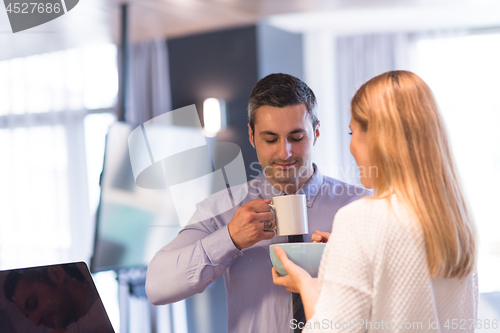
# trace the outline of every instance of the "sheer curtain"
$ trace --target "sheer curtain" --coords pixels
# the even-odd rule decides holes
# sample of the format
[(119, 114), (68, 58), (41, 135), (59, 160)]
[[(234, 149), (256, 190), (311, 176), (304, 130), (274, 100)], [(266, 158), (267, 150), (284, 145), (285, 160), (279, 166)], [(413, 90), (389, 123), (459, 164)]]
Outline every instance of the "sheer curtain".
[(338, 95), (337, 103), (339, 112), (340, 136), (340, 150), (342, 165), (341, 174), (345, 181), (352, 183), (359, 183), (358, 169), (349, 149), (350, 139), (348, 126), (350, 121), (350, 102), (355, 93), (363, 83), (375, 76), (390, 70), (412, 70), (412, 56), (415, 45), (415, 38), (412, 34), (396, 33), (392, 34), (383, 34), (339, 37), (336, 42), (337, 46)]
[(321, 135), (315, 146), (314, 159), (323, 174), (354, 184), (359, 184), (359, 171), (349, 151), (350, 138), (348, 126), (350, 119), (350, 101), (358, 88), (369, 79), (388, 70), (399, 69), (411, 70), (413, 61), (412, 51), (415, 46), (415, 39), (412, 34), (400, 33), (347, 36), (340, 36), (327, 32), (313, 32), (304, 34), (304, 69), (306, 82), (311, 86), (318, 99), (318, 115), (321, 122), (320, 131)]
[(130, 46), (129, 86), (127, 98), (127, 108), (125, 117), (125, 121), (131, 124), (138, 125), (159, 115), (171, 110), (171, 103), (167, 43), (165, 39), (157, 39), (150, 41), (135, 43)]
[(114, 102), (116, 94), (116, 51), (113, 45), (102, 45), (86, 48), (69, 50), (3, 61), (0, 62), (0, 144), (2, 184), (0, 188), (0, 269), (89, 259), (92, 247), (93, 225), (89, 213), (83, 127), (83, 120), (89, 109), (109, 108)]

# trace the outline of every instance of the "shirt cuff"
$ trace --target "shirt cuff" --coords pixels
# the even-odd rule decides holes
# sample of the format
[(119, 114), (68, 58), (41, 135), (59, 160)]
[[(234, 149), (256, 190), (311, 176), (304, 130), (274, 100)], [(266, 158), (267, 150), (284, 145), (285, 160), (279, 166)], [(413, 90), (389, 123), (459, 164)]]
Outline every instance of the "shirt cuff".
[(216, 265), (220, 264), (224, 266), (229, 267), (230, 265), (238, 256), (242, 256), (243, 254), (234, 244), (229, 234), (228, 228), (226, 225), (225, 227), (214, 232), (210, 236), (205, 238), (201, 240), (202, 245), (206, 252), (211, 262)]

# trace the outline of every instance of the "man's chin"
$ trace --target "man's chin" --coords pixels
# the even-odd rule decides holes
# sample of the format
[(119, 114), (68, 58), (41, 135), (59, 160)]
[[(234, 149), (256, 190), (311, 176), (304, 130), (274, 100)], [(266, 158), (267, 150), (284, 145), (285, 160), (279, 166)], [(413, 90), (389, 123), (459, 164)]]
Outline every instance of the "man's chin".
[(282, 177), (272, 176), (268, 178), (271, 178), (276, 183), (281, 184), (279, 185), (285, 186), (290, 184), (291, 185), (297, 186), (299, 182), (299, 178), (295, 177)]

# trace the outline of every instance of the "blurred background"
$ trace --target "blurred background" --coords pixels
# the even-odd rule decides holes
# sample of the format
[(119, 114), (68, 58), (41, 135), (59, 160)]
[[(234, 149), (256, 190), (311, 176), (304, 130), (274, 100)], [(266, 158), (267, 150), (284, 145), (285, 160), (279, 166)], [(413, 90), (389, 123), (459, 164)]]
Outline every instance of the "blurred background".
[[(143, 290), (144, 271), (153, 255), (181, 230), (169, 191), (145, 190), (135, 186), (126, 146), (128, 134), (136, 126), (166, 112), (195, 103), (208, 141), (224, 141), (239, 144), (249, 180), (257, 175), (256, 156), (248, 141), (246, 106), (252, 88), (260, 78), (280, 71), (299, 77), (312, 88), (318, 99), (318, 111), (322, 134), (315, 148), (314, 160), (324, 174), (359, 185), (358, 170), (349, 152), (349, 102), (358, 87), (369, 78), (391, 69), (413, 70), (432, 87), (442, 112), (460, 174), (478, 226), (480, 240), (479, 263), (480, 319), (500, 319), (500, 217), (495, 208), (500, 200), (500, 71), (500, 2), (479, 0), (432, 1), (428, 0), (130, 0), (125, 11), (121, 0), (84, 0), (66, 14), (41, 26), (12, 34), (6, 11), (0, 10), (0, 269), (85, 260), (90, 266), (116, 332), (222, 332), (226, 330), (225, 290), (220, 278), (203, 293), (185, 301), (162, 307), (149, 306)], [(215, 99), (220, 107), (212, 112), (208, 105)], [(207, 119), (221, 119), (215, 126)]]

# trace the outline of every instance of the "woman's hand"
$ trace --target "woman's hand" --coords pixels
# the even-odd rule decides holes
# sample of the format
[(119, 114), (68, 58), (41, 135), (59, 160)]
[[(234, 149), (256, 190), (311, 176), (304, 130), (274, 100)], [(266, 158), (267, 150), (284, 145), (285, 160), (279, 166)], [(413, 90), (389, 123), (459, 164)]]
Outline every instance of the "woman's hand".
[(272, 269), (273, 283), (280, 286), (285, 286), (287, 291), (296, 293), (300, 293), (304, 285), (309, 284), (316, 284), (316, 281), (311, 276), (308, 272), (288, 259), (285, 251), (279, 246), (275, 246), (274, 250), (278, 258), (282, 263), (285, 270), (287, 271), (288, 275), (284, 276), (280, 276), (274, 267)]
[(288, 275), (281, 277), (273, 266), (272, 271), (274, 285), (285, 286), (286, 290), (290, 292), (299, 293), (301, 296), (306, 318), (306, 320), (311, 319), (314, 314), (314, 308), (317, 302), (319, 296), (319, 292), (316, 278), (312, 278), (310, 274), (302, 268), (290, 261), (287, 256), (285, 251), (278, 246), (274, 246), (274, 250), (278, 258), (282, 263), (285, 270), (287, 271)]
[(315, 243), (327, 243), (331, 234), (332, 233), (326, 232), (321, 232), (317, 230), (316, 230), (314, 234), (311, 237), (312, 242)]

